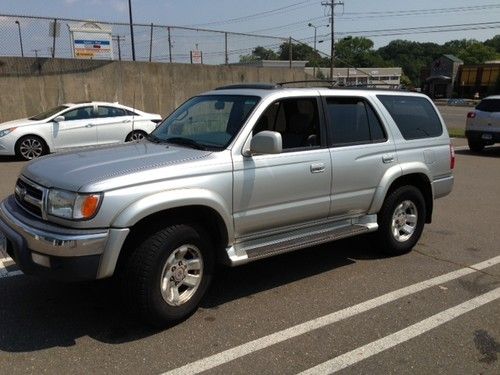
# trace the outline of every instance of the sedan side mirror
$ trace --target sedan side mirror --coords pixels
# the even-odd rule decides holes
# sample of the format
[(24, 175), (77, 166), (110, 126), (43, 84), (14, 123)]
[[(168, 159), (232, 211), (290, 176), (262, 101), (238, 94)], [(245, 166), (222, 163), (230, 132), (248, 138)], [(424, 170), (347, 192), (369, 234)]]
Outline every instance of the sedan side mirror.
[(54, 118), (53, 121), (56, 122), (61, 122), (65, 121), (65, 117), (63, 116), (58, 116)]
[(253, 136), (250, 145), (250, 154), (278, 154), (282, 152), (282, 138), (280, 133), (272, 131), (265, 130), (260, 132)]

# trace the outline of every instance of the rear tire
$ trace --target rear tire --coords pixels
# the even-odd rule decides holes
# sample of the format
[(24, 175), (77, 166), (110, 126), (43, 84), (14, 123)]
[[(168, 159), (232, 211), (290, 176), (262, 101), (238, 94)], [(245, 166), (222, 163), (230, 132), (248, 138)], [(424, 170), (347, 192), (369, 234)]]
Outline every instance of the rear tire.
[(407, 185), (399, 188), (389, 194), (386, 198), (378, 215), (378, 222), (379, 228), (376, 234), (380, 250), (389, 255), (401, 255), (411, 251), (421, 236), (425, 222), (426, 212), (425, 200), (420, 190), (413, 186)]
[(187, 317), (195, 310), (209, 286), (213, 275), (214, 259), (210, 238), (202, 228), (190, 225), (182, 224), (169, 226), (156, 232), (143, 241), (129, 256), (126, 260), (121, 271), (121, 285), (124, 297), (131, 311), (137, 313), (154, 326), (163, 327), (172, 322), (178, 321)]
[(468, 139), (468, 144), (471, 151), (474, 152), (478, 153), (482, 151), (483, 150), (485, 146), (481, 141), (473, 140)]
[(139, 141), (145, 138), (147, 134), (146, 133), (142, 131), (137, 130), (128, 134), (125, 141), (128, 142), (135, 141)]

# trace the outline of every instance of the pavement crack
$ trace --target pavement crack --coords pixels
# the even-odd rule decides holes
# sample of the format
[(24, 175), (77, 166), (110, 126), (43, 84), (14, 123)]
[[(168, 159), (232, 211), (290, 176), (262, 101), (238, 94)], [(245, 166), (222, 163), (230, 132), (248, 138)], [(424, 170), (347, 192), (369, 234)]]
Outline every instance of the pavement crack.
[(415, 249), (412, 251), (415, 252), (423, 256), (439, 261), (451, 264), (461, 268), (468, 268), (480, 273), (484, 274), (497, 279), (500, 279), (500, 275), (490, 273), (484, 270), (477, 269), (469, 265), (461, 263), (448, 259), (438, 257), (434, 255), (427, 254), (419, 250)]

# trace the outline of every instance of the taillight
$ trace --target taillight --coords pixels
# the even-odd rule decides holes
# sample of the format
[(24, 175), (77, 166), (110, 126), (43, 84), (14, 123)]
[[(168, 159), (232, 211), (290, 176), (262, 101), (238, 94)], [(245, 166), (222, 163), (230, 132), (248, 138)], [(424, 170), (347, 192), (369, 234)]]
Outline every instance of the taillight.
[(467, 114), (467, 118), (475, 118), (476, 116), (476, 114), (473, 110), (472, 112), (468, 112)]
[(455, 166), (455, 152), (454, 148), (450, 143), (450, 169), (452, 169), (453, 170)]

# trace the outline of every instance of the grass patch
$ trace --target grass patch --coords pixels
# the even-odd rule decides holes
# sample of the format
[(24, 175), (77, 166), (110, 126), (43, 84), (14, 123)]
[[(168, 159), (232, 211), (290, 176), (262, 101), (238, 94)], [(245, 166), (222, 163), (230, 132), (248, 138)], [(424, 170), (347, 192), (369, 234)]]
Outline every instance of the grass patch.
[(453, 128), (449, 128), (448, 130), (450, 137), (459, 138), (465, 138), (465, 129)]

